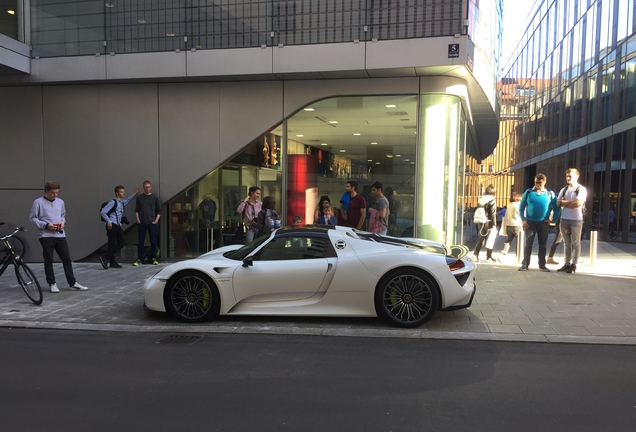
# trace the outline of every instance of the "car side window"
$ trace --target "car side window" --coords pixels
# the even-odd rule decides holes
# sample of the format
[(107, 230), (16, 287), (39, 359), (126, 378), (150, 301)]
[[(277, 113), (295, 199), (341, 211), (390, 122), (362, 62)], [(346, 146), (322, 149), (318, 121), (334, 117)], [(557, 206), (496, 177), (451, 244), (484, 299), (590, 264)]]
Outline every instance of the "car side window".
[(308, 259), (325, 258), (332, 255), (330, 253), (330, 244), (328, 239), (324, 238), (304, 236), (297, 237), (277, 237), (273, 239), (256, 254), (254, 256), (254, 260), (258, 261), (277, 260), (295, 260)]

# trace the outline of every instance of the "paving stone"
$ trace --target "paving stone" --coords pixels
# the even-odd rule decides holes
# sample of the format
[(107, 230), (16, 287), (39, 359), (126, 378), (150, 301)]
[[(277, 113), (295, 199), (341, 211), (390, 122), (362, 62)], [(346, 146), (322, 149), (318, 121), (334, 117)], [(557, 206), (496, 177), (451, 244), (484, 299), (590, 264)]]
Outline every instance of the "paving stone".
[(628, 326), (628, 325), (625, 321), (621, 320), (605, 319), (595, 319), (593, 320), (598, 326), (603, 327), (617, 327)]
[(557, 334), (557, 333), (552, 327), (548, 326), (521, 325), (520, 326), (521, 330), (525, 333), (530, 334), (542, 334), (546, 335), (553, 334)]
[(622, 332), (626, 334), (628, 336), (636, 336), (636, 328), (632, 327), (620, 327), (619, 325), (618, 329)]
[(491, 332), (496, 333), (523, 333), (521, 329), (518, 325), (493, 325), (489, 324), (488, 327)]
[(494, 311), (482, 311), (482, 315), (485, 317), (496, 317), (507, 316), (511, 317), (512, 316), (510, 312), (510, 311), (505, 310), (501, 311), (496, 311), (492, 310)]
[(501, 324), (501, 319), (497, 317), (480, 317), (474, 316), (476, 317), (470, 317), (470, 323), (473, 324)]
[(592, 334), (584, 327), (572, 326), (551, 326), (556, 333), (560, 335), (576, 335), (587, 336)]
[(487, 325), (485, 324), (469, 323), (471, 324), (457, 324), (457, 332), (479, 333), (489, 333), (489, 329)]
[(585, 327), (592, 335), (599, 336), (626, 336), (624, 332), (615, 327)]

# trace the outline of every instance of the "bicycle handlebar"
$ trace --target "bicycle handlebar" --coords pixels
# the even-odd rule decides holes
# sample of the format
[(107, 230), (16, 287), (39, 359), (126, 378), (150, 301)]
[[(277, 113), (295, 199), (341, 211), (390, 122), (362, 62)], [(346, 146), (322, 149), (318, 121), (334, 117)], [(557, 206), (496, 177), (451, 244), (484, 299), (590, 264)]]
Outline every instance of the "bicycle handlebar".
[(14, 232), (10, 234), (8, 234), (2, 237), (0, 237), (0, 241), (3, 241), (14, 236), (15, 235), (19, 232), (26, 232), (26, 230), (22, 227), (18, 227), (16, 228), (15, 228)]

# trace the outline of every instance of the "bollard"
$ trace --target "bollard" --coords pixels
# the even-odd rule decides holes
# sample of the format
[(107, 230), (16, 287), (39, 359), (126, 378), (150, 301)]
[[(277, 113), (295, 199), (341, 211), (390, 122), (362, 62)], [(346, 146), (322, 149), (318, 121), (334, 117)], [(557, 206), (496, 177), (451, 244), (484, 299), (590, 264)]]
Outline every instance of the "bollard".
[(597, 253), (597, 237), (598, 231), (590, 231), (590, 248), (589, 246), (590, 253), (589, 266), (594, 266)]
[(525, 242), (525, 233), (522, 229), (517, 236), (517, 264), (520, 266), (523, 260), (523, 254)]

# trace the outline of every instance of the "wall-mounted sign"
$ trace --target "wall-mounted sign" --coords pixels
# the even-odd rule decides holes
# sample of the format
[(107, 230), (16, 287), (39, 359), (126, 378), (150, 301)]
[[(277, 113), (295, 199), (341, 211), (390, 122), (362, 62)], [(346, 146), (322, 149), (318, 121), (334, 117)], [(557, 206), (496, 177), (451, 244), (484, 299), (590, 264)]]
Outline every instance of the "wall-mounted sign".
[(448, 58), (458, 58), (459, 56), (459, 44), (449, 44), (448, 47)]

